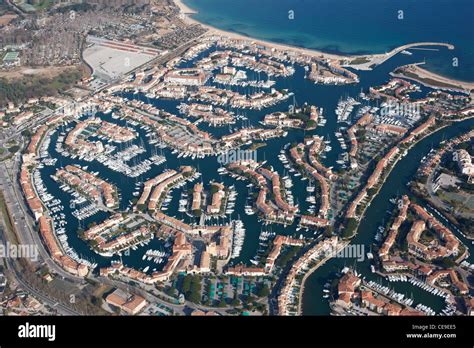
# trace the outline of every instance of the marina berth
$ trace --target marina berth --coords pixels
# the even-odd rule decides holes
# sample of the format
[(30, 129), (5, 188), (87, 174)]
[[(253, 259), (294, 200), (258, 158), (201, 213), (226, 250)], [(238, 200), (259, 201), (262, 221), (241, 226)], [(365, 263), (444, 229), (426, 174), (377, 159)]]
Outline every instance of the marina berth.
[(199, 210), (201, 207), (201, 203), (203, 187), (202, 183), (196, 183), (194, 186), (193, 191), (191, 209), (194, 211)]
[(283, 246), (285, 245), (296, 246), (304, 246), (304, 241), (300, 239), (295, 239), (287, 236), (277, 235), (273, 241), (273, 247), (268, 256), (265, 263), (265, 273), (271, 273), (275, 264), (275, 262), (280, 254)]
[(283, 286), (280, 290), (277, 300), (278, 304), (278, 315), (293, 315), (298, 314), (290, 308), (297, 306), (298, 296), (302, 294), (300, 290), (301, 285), (297, 279), (298, 275), (304, 275), (310, 267), (316, 265), (315, 267), (325, 262), (327, 258), (327, 251), (331, 254), (340, 248), (338, 238), (335, 236), (318, 242), (314, 245), (301, 256), (292, 266), (286, 278)]
[(48, 129), (48, 126), (44, 125), (38, 128), (31, 138), (30, 142), (26, 150), (26, 153), (34, 155), (36, 155), (37, 150), (40, 143), (43, 137), (46, 133)]
[(84, 237), (87, 239), (94, 239), (103, 232), (109, 228), (117, 225), (123, 221), (124, 221), (124, 216), (118, 213), (113, 215), (108, 219), (88, 229), (84, 232)]
[(317, 227), (325, 227), (329, 225), (330, 221), (326, 219), (319, 218), (314, 216), (305, 215), (301, 215), (299, 223), (301, 227), (308, 227), (312, 228)]
[(32, 184), (32, 179), (31, 174), (28, 168), (29, 163), (31, 163), (25, 156), (21, 167), (20, 178), (20, 184), (22, 188), (23, 194), (26, 200), (28, 206), (33, 214), (34, 217), (37, 221), (42, 215), (43, 217), (44, 209), (42, 203), (35, 190)]
[(304, 160), (305, 148), (304, 144), (299, 144), (290, 149), (290, 154), (291, 158), (298, 168), (299, 168), (305, 173), (315, 179), (319, 183), (321, 202), (318, 217), (325, 220), (328, 216), (330, 208), (330, 199), (329, 184), (325, 177), (319, 173), (317, 168), (324, 173), (325, 173), (328, 179), (333, 180), (335, 177), (330, 170), (321, 165), (316, 158), (321, 143), (320, 138), (315, 138), (315, 142), (309, 151), (309, 158), (313, 166), (309, 164)]
[[(283, 189), (279, 175), (271, 171), (259, 166), (261, 165), (251, 160), (249, 161), (233, 162), (228, 165), (228, 170), (233, 171), (252, 181), (259, 186), (259, 191), (255, 206), (261, 213), (266, 220), (284, 224), (291, 224), (293, 221), (298, 208), (294, 206), (290, 206), (284, 199), (282, 195)], [(267, 196), (271, 189), (273, 200), (267, 200)], [(271, 185), (269, 189), (267, 180), (269, 180)]]
[[(351, 148), (349, 154), (351, 157), (355, 159), (358, 149), (358, 142), (356, 137), (356, 133), (358, 129), (366, 126), (370, 124), (373, 120), (373, 116), (370, 114), (366, 114), (360, 118), (355, 124), (350, 127), (347, 131), (348, 136), (351, 143)], [(354, 162), (356, 166), (358, 162)], [(353, 167), (352, 164), (351, 167)]]
[(427, 281), (428, 284), (433, 285), (442, 278), (447, 277), (449, 277), (451, 282), (454, 286), (458, 290), (460, 294), (467, 294), (469, 290), (469, 286), (463, 281), (460, 280), (458, 275), (456, 271), (452, 269), (448, 269), (450, 270), (439, 270), (434, 272), (430, 275), (428, 276)]
[(372, 189), (375, 186), (380, 183), (380, 179), (385, 168), (393, 162), (396, 156), (400, 151), (397, 145), (392, 148), (388, 152), (376, 165), (375, 169), (367, 180), (367, 182), (363, 189), (360, 191), (356, 197), (351, 203), (346, 213), (346, 217), (351, 218), (356, 217), (356, 209), (368, 195), (368, 190)]
[(52, 222), (49, 217), (41, 216), (39, 219), (39, 228), (42, 238), (45, 243), (52, 258), (59, 264), (67, 271), (75, 275), (85, 277), (89, 272), (89, 268), (85, 264), (79, 263), (74, 260), (69, 256), (64, 254), (59, 245), (54, 234), (52, 226)]
[(410, 201), (407, 195), (404, 195), (399, 202), (399, 213), (398, 215), (392, 224), (389, 231), (388, 235), (379, 251), (379, 257), (383, 260), (388, 260), (389, 256), (390, 250), (395, 242), (401, 225), (406, 219), (408, 210), (410, 203)]
[(190, 105), (182, 103), (178, 108), (180, 112), (188, 117), (196, 118), (198, 120), (195, 122), (203, 122), (207, 123), (211, 126), (223, 126), (233, 124), (235, 124), (237, 117), (231, 112), (225, 110), (221, 108), (215, 107), (212, 105), (207, 105), (195, 103), (191, 103)]
[[(8, 206), (18, 231), (37, 224), (42, 242), (58, 267), (49, 270), (58, 283), (68, 279), (59, 267), (78, 277), (78, 284), (89, 289), (112, 284), (103, 296), (106, 304), (96, 310), (127, 314), (199, 314), (199, 308), (214, 308), (217, 315), (245, 313), (263, 315), (331, 314), (336, 315), (453, 315), (465, 311), (461, 301), (471, 299), (467, 276), (472, 269), (467, 228), (435, 204), (427, 203), (428, 183), (436, 193), (440, 173), (451, 176), (451, 183), (465, 189), (471, 180), (472, 100), (464, 93), (432, 90), (401, 78), (390, 78), (388, 69), (369, 70), (400, 51), (393, 63), (420, 57), (413, 48), (413, 58), (399, 50), (383, 55), (337, 56), (229, 35), (187, 24), (190, 19), (166, 1), (165, 8), (171, 10), (162, 34), (153, 39), (157, 49), (95, 38), (90, 44), (157, 58), (123, 70), (107, 80), (102, 76), (110, 62), (100, 63), (99, 71), (78, 82), (77, 100), (60, 92), (52, 99), (33, 101), (27, 105), (10, 105), (0, 111), (5, 126), (14, 126), (15, 139), (4, 154), (9, 176), (15, 173), (30, 216), (18, 221), (18, 206)], [(417, 170), (427, 178), (423, 184), (410, 176)], [(5, 201), (10, 204), (13, 197), (4, 183)], [(21, 162), (12, 150), (22, 148)], [(367, 69), (362, 78), (352, 71)], [(448, 160), (451, 168), (439, 168)], [(346, 267), (356, 261), (358, 269)], [(439, 143), (440, 150), (428, 149)], [(462, 195), (455, 189), (450, 196)]]
[(416, 308), (410, 307), (414, 300), (410, 299), (405, 300), (403, 294), (399, 294), (373, 281), (366, 281), (355, 275), (355, 271), (349, 270), (338, 280), (337, 299), (332, 301), (334, 312), (340, 314), (349, 314), (355, 311), (363, 315), (384, 315), (388, 316), (411, 315), (426, 315), (431, 313), (426, 307), (426, 314), (422, 310), (418, 310), (419, 304)]
[(184, 234), (180, 232), (176, 232), (173, 245), (172, 253), (162, 271), (154, 271), (151, 275), (123, 265), (121, 262), (113, 262), (110, 267), (100, 269), (100, 276), (114, 276), (118, 275), (131, 280), (135, 280), (147, 284), (153, 284), (157, 282), (162, 282), (168, 280), (178, 267), (182, 260), (191, 255), (192, 250), (192, 246), (187, 242)]
[(144, 206), (150, 195), (153, 187), (170, 178), (176, 175), (178, 173), (174, 170), (166, 170), (164, 173), (160, 174), (154, 178), (146, 181), (141, 195), (137, 203), (137, 207)]
[(194, 174), (194, 169), (188, 165), (181, 167), (179, 172), (165, 179), (156, 185), (150, 197), (148, 205), (148, 210), (153, 211), (160, 208), (162, 202), (163, 196), (167, 194), (170, 189), (174, 186), (185, 180), (190, 178)]
[(293, 118), (289, 118), (291, 117), (287, 114), (282, 112), (276, 112), (274, 113), (265, 115), (264, 120), (263, 118), (262, 124), (266, 126), (282, 127), (291, 128), (302, 128), (303, 126), (303, 121), (299, 119)]
[(93, 239), (98, 243), (95, 248), (101, 253), (106, 255), (111, 254), (117, 253), (130, 248), (137, 244), (141, 243), (151, 236), (151, 232), (146, 226), (142, 226), (135, 230), (125, 234), (123, 234), (111, 240), (107, 239), (102, 235), (98, 238)]
[(103, 204), (108, 208), (110, 208), (118, 206), (118, 193), (116, 187), (92, 174), (87, 172), (76, 166), (68, 165), (63, 169), (59, 169), (54, 176), (55, 179), (66, 184), (72, 188), (84, 194), (98, 204)]
[(212, 193), (211, 204), (208, 205), (206, 209), (208, 215), (209, 214), (216, 214), (220, 213), (222, 205), (222, 202), (225, 196), (224, 185), (219, 183), (212, 183), (212, 185), (215, 189), (215, 193)]

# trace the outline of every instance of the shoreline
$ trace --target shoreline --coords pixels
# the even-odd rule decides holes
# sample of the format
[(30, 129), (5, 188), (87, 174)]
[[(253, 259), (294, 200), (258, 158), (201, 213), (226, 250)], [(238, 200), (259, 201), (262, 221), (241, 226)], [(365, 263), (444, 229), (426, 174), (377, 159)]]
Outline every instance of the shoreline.
[[(200, 25), (209, 30), (202, 36), (221, 36), (226, 38), (250, 42), (271, 48), (285, 50), (307, 55), (311, 57), (322, 57), (341, 62), (341, 66), (351, 68), (355, 70), (372, 70), (374, 67), (382, 64), (389, 59), (407, 49), (422, 46), (443, 46), (451, 50), (455, 49), (453, 45), (447, 43), (435, 42), (423, 42), (411, 43), (399, 46), (386, 53), (362, 54), (350, 54), (346, 55), (340, 54), (326, 53), (318, 50), (278, 43), (245, 35), (216, 28), (211, 25), (203, 23), (191, 17), (198, 12), (190, 8), (181, 0), (172, 0), (180, 10), (180, 17), (186, 24)], [(468, 86), (474, 90), (474, 82), (470, 82), (452, 79), (420, 68), (426, 75), (421, 76), (421, 78), (430, 79), (442, 84), (448, 84), (462, 86)], [(311, 268), (304, 276), (300, 286), (298, 306), (298, 311), (299, 315), (303, 315), (304, 309), (303, 298), (305, 290), (305, 284), (308, 278), (321, 266), (328, 261), (324, 259), (324, 262)], [(370, 204), (378, 195), (385, 184), (384, 180), (371, 200), (369, 204), (365, 206), (354, 234), (347, 241), (348, 246), (358, 233), (360, 222)], [(422, 140), (453, 124), (454, 123), (450, 123), (434, 130), (417, 140), (406, 149), (407, 153)], [(387, 179), (403, 157), (399, 156), (389, 169), (384, 178)], [(365, 58), (365, 62), (355, 65), (351, 65), (349, 61), (358, 58)], [(473, 116), (461, 119), (455, 121), (459, 122), (465, 121)], [(437, 87), (430, 86), (432, 89)]]
[(408, 64), (408, 65), (397, 68), (402, 70), (398, 72), (391, 71), (390, 76), (412, 80), (426, 86), (434, 89), (451, 90), (471, 94), (474, 89), (474, 82), (462, 81), (449, 78), (430, 71), (420, 67), (420, 64)]
[(250, 36), (245, 35), (220, 29), (199, 21), (189, 16), (192, 14), (197, 14), (198, 12), (190, 8), (180, 0), (173, 0), (173, 1), (180, 11), (181, 19), (189, 24), (198, 24), (209, 30), (203, 35), (208, 36), (213, 36), (211, 35), (224, 36), (233, 39), (251, 41), (255, 43), (284, 50), (294, 51), (312, 56), (324, 57), (331, 59), (342, 59), (355, 58), (358, 56), (352, 55), (339, 55), (321, 52), (313, 49), (309, 49), (295, 46), (268, 41), (254, 38)]
[[(340, 61), (342, 67), (348, 67), (357, 70), (371, 70), (376, 66), (383, 64), (387, 60), (398, 54), (404, 50), (420, 46), (444, 46), (451, 50), (454, 49), (454, 45), (448, 43), (438, 42), (420, 42), (410, 43), (396, 47), (390, 51), (385, 53), (359, 54), (328, 53), (315, 49), (300, 47), (288, 44), (284, 44), (262, 39), (258, 39), (250, 36), (234, 32), (223, 30), (197, 20), (192, 17), (193, 13), (197, 15), (198, 11), (194, 10), (185, 4), (183, 0), (172, 0), (178, 8), (180, 12), (180, 18), (186, 23), (192, 25), (198, 24), (209, 30), (203, 36), (213, 36), (213, 35), (226, 37), (232, 39), (248, 41), (265, 46), (282, 50), (290, 51), (314, 57), (322, 57), (327, 59)], [(428, 71), (429, 73), (440, 77), (441, 82), (450, 81), (454, 84), (468, 84), (471, 82), (456, 80), (440, 75), (435, 74)], [(350, 60), (365, 58), (366, 61), (360, 64), (351, 65)]]

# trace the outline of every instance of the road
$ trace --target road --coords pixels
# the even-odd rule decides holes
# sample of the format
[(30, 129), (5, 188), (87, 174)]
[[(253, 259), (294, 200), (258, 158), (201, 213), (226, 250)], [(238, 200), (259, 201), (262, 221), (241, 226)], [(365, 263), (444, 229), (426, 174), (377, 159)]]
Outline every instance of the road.
[(17, 183), (19, 160), (18, 156), (14, 156), (13, 168), (8, 165), (10, 161), (2, 163), (0, 174), (0, 186), (3, 190), (6, 203), (8, 204), (12, 220), (14, 223), (18, 239), (21, 244), (35, 245), (38, 251), (40, 259), (39, 262), (45, 262), (51, 271), (74, 282), (83, 282), (82, 277), (77, 277), (65, 271), (51, 259), (41, 240), (39, 233), (37, 231), (28, 209), (25, 205), (24, 200)]
[[(44, 293), (37, 289), (33, 287), (24, 280), (22, 272), (18, 270), (18, 267), (16, 259), (6, 257), (3, 260), (7, 270), (15, 277), (15, 281), (23, 290), (27, 291), (34, 297), (42, 302), (57, 310), (59, 314), (70, 315), (79, 315), (80, 313), (54, 300), (49, 297)], [(2, 218), (1, 223), (4, 227), (0, 229), (0, 239), (2, 242), (8, 240), (7, 236), (5, 232), (6, 226), (4, 226), (4, 221)]]
[[(42, 241), (28, 207), (27, 207), (18, 181), (21, 159), (20, 153), (16, 153), (11, 159), (4, 161), (0, 164), (0, 188), (3, 192), (4, 196), (19, 244), (37, 245), (38, 255), (37, 265), (46, 264), (50, 271), (75, 284), (84, 284), (85, 280), (68, 273), (52, 260)], [(158, 297), (154, 293), (171, 301), (171, 297), (155, 288), (151, 289), (145, 289), (140, 286), (131, 286), (124, 282), (107, 278), (90, 275), (90, 279), (109, 286), (119, 288), (126, 291), (139, 294), (152, 303), (159, 303), (171, 308), (177, 314), (185, 314), (185, 308), (211, 310), (224, 314), (225, 309), (216, 309), (198, 305), (187, 301), (183, 304), (172, 304)], [(59, 313), (69, 315), (80, 315), (80, 313), (52, 299), (48, 295), (30, 285), (23, 277), (15, 261), (7, 258), (6, 263), (17, 283), (25, 290), (44, 303), (57, 309)], [(24, 148), (21, 132), (26, 129), (32, 129), (44, 123), (46, 119), (56, 114), (68, 106), (55, 110), (47, 110), (37, 117), (17, 127), (13, 127), (2, 132), (4, 142), (14, 138)], [(176, 57), (194, 44), (195, 39), (180, 46), (174, 50), (147, 63), (135, 70), (151, 65), (162, 64)], [(112, 85), (108, 84), (101, 89), (108, 88)], [(81, 101), (77, 100), (70, 104), (74, 104)], [(94, 91), (91, 95), (98, 92)], [(27, 262), (36, 262), (31, 260)]]

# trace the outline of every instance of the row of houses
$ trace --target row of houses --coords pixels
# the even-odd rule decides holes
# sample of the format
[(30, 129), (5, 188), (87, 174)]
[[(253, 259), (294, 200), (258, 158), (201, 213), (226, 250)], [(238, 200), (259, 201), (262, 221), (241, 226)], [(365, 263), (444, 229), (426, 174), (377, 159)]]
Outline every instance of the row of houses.
[[(318, 217), (321, 219), (327, 219), (330, 207), (329, 194), (330, 187), (327, 181), (324, 176), (319, 173), (317, 169), (306, 162), (303, 158), (305, 152), (305, 148), (303, 144), (299, 144), (290, 149), (290, 156), (297, 166), (301, 167), (304, 171), (310, 175), (319, 183), (320, 191), (321, 202)], [(311, 155), (312, 161), (316, 166), (319, 162), (316, 160), (315, 153), (318, 149), (313, 148)], [(332, 179), (333, 177), (332, 173), (328, 170), (321, 169), (325, 174), (326, 172), (327, 177)], [(310, 221), (306, 219), (302, 221)]]
[(95, 175), (91, 174), (76, 166), (72, 165), (68, 165), (63, 169), (58, 169), (54, 177), (57, 180), (65, 183), (71, 187), (83, 193), (97, 203), (101, 203), (103, 202), (106, 207), (111, 208), (119, 205), (118, 196), (116, 187)]
[(286, 278), (283, 286), (278, 297), (278, 315), (287, 315), (291, 312), (290, 307), (294, 305), (294, 301), (297, 296), (296, 292), (301, 285), (297, 283), (297, 276), (308, 269), (309, 265), (316, 260), (322, 257), (327, 257), (328, 251), (335, 251), (338, 247), (338, 240), (337, 236), (333, 236), (333, 237), (322, 240), (307, 251), (293, 264)]

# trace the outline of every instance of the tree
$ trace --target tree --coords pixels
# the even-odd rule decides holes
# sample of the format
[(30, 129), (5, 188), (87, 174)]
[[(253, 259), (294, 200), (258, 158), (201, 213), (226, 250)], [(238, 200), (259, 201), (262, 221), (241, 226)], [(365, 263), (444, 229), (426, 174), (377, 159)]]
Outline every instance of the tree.
[(239, 299), (238, 298), (237, 292), (236, 292), (233, 299), (232, 298), (231, 305), (234, 307), (240, 306), (240, 304), (241, 304)]
[(15, 145), (10, 147), (9, 146), (8, 151), (11, 153), (15, 153), (21, 148), (17, 145)]
[(257, 296), (261, 298), (262, 297), (268, 297), (270, 293), (270, 291), (268, 285), (265, 283), (258, 288), (257, 292)]
[(307, 128), (315, 128), (316, 126), (316, 122), (313, 120), (309, 120), (306, 125)]
[(196, 303), (200, 303), (201, 301), (201, 277), (197, 275), (198, 276), (193, 276), (188, 274), (183, 281), (183, 293), (185, 293), (185, 295), (186, 299), (192, 302)]
[(28, 129), (26, 129), (22, 131), (21, 134), (22, 135), (26, 137), (28, 137), (32, 135), (31, 131)]
[(451, 268), (455, 266), (456, 264), (453, 260), (447, 257), (444, 257), (444, 258), (436, 260), (436, 264), (437, 264), (445, 268)]
[(186, 294), (190, 291), (191, 285), (192, 276), (189, 274), (187, 274), (184, 278), (182, 284), (182, 293)]
[(377, 191), (375, 187), (374, 189), (373, 187), (369, 189), (368, 188), (367, 194), (369, 197), (374, 195), (376, 192)]
[(165, 292), (168, 295), (172, 297), (175, 297), (176, 295), (176, 289), (173, 287), (168, 287)]
[(354, 218), (348, 218), (346, 221), (344, 231), (343, 229), (342, 237), (345, 238), (351, 238), (354, 233), (357, 227), (357, 220)]
[(222, 308), (227, 306), (226, 305), (225, 299), (223, 294), (218, 305), (218, 307)]

